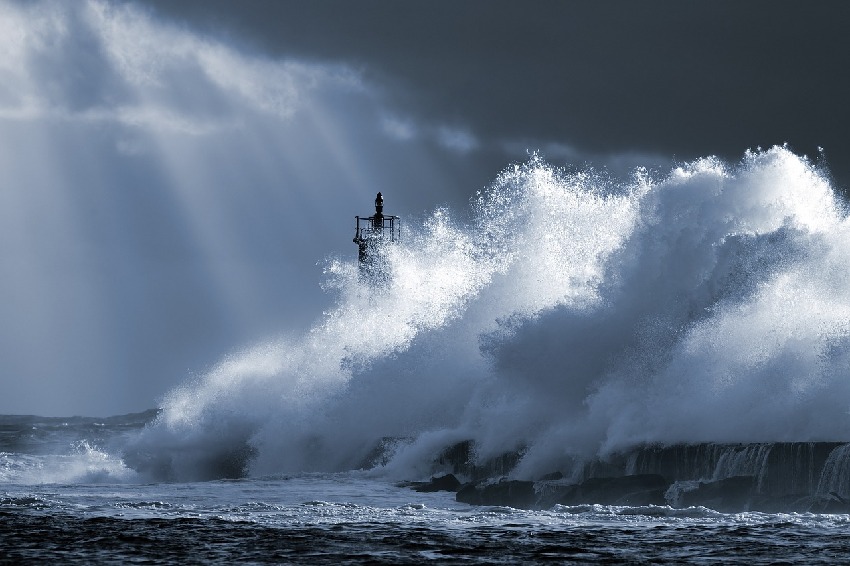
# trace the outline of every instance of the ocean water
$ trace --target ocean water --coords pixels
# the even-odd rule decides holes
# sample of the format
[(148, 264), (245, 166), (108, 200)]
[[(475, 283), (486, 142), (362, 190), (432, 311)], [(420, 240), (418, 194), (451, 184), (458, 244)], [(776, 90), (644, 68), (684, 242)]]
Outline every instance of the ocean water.
[[(143, 560), (294, 562), (504, 562), (557, 561), (770, 563), (843, 561), (848, 555), (848, 515), (721, 513), (706, 508), (579, 506), (530, 511), (459, 504), (452, 493), (417, 493), (399, 482), (420, 481), (447, 470), (436, 456), (457, 441), (471, 440), (480, 463), (510, 451), (522, 454), (511, 478), (536, 479), (555, 470), (574, 478), (587, 458), (606, 458), (641, 444), (849, 441), (850, 426), (850, 222), (821, 165), (781, 147), (748, 153), (736, 164), (707, 157), (663, 172), (638, 169), (625, 181), (591, 169), (559, 169), (538, 158), (508, 168), (463, 211), (440, 209), (421, 219), (405, 219), (404, 241), (381, 249), (379, 277), (359, 274), (355, 256), (326, 260), (325, 288), (337, 301), (304, 335), (279, 338), (225, 356), (217, 366), (165, 395), (159, 411), (108, 419), (3, 417), (0, 450), (0, 560), (130, 562)], [(850, 494), (843, 468), (830, 471), (836, 494)]]
[(452, 492), (421, 493), (383, 477), (379, 471), (320, 472), (188, 482), (149, 482), (95, 444), (116, 446), (151, 417), (150, 413), (103, 420), (0, 417), (3, 435), (0, 456), (0, 563), (56, 561), (65, 564), (165, 562), (196, 563), (229, 562), (328, 564), (341, 563), (602, 563), (837, 563), (850, 556), (850, 515), (738, 513), (725, 515), (702, 507), (675, 509), (668, 506), (627, 507), (588, 505), (531, 511), (502, 507), (478, 507), (456, 502)]

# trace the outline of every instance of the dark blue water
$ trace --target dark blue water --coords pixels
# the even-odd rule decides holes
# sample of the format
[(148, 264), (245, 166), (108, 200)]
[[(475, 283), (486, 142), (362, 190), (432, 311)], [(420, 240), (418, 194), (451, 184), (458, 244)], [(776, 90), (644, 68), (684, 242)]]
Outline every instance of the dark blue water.
[(154, 415), (150, 413), (105, 419), (59, 419), (0, 417), (0, 561), (6, 563), (55, 561), (63, 564), (173, 562), (187, 563), (234, 562), (323, 564), (350, 563), (399, 564), (428, 562), (454, 564), (487, 563), (749, 563), (838, 563), (850, 556), (850, 515), (721, 513), (700, 507), (677, 509), (667, 506), (627, 507), (591, 505), (534, 510), (472, 506), (456, 502), (452, 492), (419, 493), (382, 476), (380, 470), (285, 475), (196, 482), (151, 482), (121, 461), (120, 444)]
[(458, 564), (481, 563), (593, 563), (810, 564), (844, 563), (850, 555), (850, 537), (846, 526), (811, 525), (791, 520), (744, 521), (731, 519), (682, 525), (647, 522), (605, 524), (571, 520), (562, 525), (540, 524), (530, 520), (493, 525), (451, 529), (439, 524), (405, 524), (394, 522), (349, 522), (318, 526), (311, 524), (270, 527), (243, 520), (184, 518), (120, 519), (106, 517), (86, 518), (2, 511), (0, 539), (7, 562), (56, 560), (66, 563), (165, 561), (187, 563), (232, 562), (328, 564), (347, 563), (419, 564), (424, 562)]

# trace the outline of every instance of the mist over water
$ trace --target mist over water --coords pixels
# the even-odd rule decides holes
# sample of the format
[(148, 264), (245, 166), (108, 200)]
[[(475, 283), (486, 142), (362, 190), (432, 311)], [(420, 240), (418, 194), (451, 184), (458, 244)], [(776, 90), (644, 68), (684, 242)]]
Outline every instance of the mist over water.
[(707, 157), (661, 174), (638, 169), (626, 184), (591, 169), (572, 171), (555, 168), (538, 157), (507, 169), (472, 202), (472, 221), (462, 224), (452, 210), (438, 210), (418, 223), (405, 218), (403, 242), (384, 251), (386, 278), (378, 283), (359, 277), (355, 255), (327, 260), (325, 286), (337, 301), (304, 336), (285, 336), (226, 357), (212, 371), (167, 394), (160, 417), (137, 437), (126, 451), (127, 465), (162, 479), (203, 479), (235, 473), (246, 462), (249, 475), (360, 468), (382, 439), (399, 439), (391, 459), (377, 473), (406, 478), (427, 475), (432, 456), (455, 441), (473, 439), (481, 459), (526, 446), (527, 452), (515, 473), (528, 476), (549, 472), (571, 458), (603, 455), (642, 443), (848, 440), (850, 399), (850, 227), (825, 174), (807, 159), (777, 146), (767, 151), (749, 152), (735, 165)]

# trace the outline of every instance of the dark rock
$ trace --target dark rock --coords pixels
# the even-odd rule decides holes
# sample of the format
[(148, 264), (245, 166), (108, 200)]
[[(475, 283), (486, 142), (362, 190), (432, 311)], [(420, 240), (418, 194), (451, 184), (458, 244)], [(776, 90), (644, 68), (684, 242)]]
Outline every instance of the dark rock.
[(662, 505), (666, 503), (664, 495), (669, 486), (665, 478), (656, 474), (640, 474), (627, 476), (591, 478), (563, 493), (558, 503), (565, 505), (590, 504), (617, 505)]
[(829, 494), (830, 498), (836, 500), (841, 503), (846, 504), (850, 504), (850, 501), (842, 497), (837, 493), (833, 491), (832, 490)]
[(819, 495), (809, 495), (801, 494), (781, 496), (755, 496), (750, 505), (751, 510), (769, 513), (790, 512), (836, 514), (850, 514), (850, 502), (832, 492), (829, 496)]
[(448, 474), (438, 477), (432, 477), (430, 481), (412, 487), (418, 492), (426, 492), (447, 491), (454, 492), (458, 491), (461, 486), (460, 481), (452, 474)]
[(668, 487), (666, 480), (661, 476), (650, 474), (602, 478), (592, 478), (578, 485), (562, 485), (513, 480), (489, 484), (466, 484), (458, 492), (456, 497), (457, 501), (478, 505), (496, 505), (527, 509), (534, 508), (548, 508), (555, 504), (573, 505), (586, 504), (630, 505), (637, 506), (666, 504), (664, 495)]
[(684, 507), (695, 506), (702, 506), (723, 512), (734, 512), (750, 510), (756, 486), (755, 478), (751, 476), (735, 476), (712, 482), (700, 482), (696, 489), (682, 493), (679, 504)]
[(749, 500), (746, 508), (738, 509), (735, 511), (741, 511), (745, 510), (769, 513), (792, 512), (808, 512), (813, 505), (817, 505), (819, 498), (803, 494), (791, 494), (778, 496), (774, 496), (761, 494), (755, 494)]
[(456, 501), (466, 503), (473, 505), (481, 505), (483, 504), (481, 495), (482, 491), (476, 484), (470, 482), (462, 485), (457, 492), (456, 497)]
[(525, 509), (535, 508), (536, 496), (533, 482), (517, 480), (505, 480), (497, 483), (480, 485), (466, 484), (458, 491), (456, 497), (457, 501), (476, 505), (503, 506)]
[(563, 473), (559, 471), (556, 471), (545, 475), (540, 478), (540, 481), (555, 481), (563, 479)]
[(816, 513), (841, 514), (846, 514), (850, 513), (850, 502), (832, 491), (828, 497), (818, 496), (813, 497), (811, 502), (805, 510), (809, 512)]
[(472, 461), (472, 441), (466, 440), (455, 444), (446, 448), (438, 455), (435, 463), (442, 467), (448, 467), (456, 473), (468, 475), (473, 466)]
[(573, 484), (565, 485), (565, 484), (545, 482), (540, 482), (535, 485), (535, 489), (537, 494), (536, 508), (548, 509), (557, 504), (561, 504), (565, 501), (573, 501), (580, 486)]
[[(667, 446), (653, 445), (635, 447), (615, 457), (610, 457), (609, 465), (628, 466), (632, 473), (657, 473), (673, 481), (693, 481), (716, 477), (731, 477), (749, 475), (760, 477), (758, 489), (760, 494), (774, 497), (792, 494), (813, 494), (817, 489), (821, 475), (831, 454), (846, 443), (836, 442), (778, 442), (774, 443), (725, 444), (713, 443), (685, 444)], [(601, 476), (594, 463), (589, 466), (588, 477)]]
[[(445, 449), (435, 461), (434, 470), (450, 471), (473, 482), (459, 490), (458, 501), (482, 505), (510, 505), (516, 507), (548, 508), (556, 504), (665, 505), (669, 485), (676, 481), (683, 490), (696, 484), (695, 490), (677, 491), (676, 506), (704, 506), (724, 512), (756, 511), (773, 512), (812, 512), (819, 513), (850, 512), (850, 499), (842, 472), (850, 463), (850, 444), (843, 442), (713, 443), (637, 446), (599, 458), (569, 461), (561, 463), (568, 475), (584, 481), (575, 485), (566, 485), (560, 471), (545, 475), (535, 484), (521, 481), (522, 488), (498, 484), (483, 484), (485, 480), (509, 475), (524, 453), (523, 447), (483, 461), (477, 460), (474, 442), (464, 441)], [(825, 495), (830, 489), (838, 493)], [(715, 481), (705, 478), (722, 478)]]
[(473, 481), (478, 481), (507, 475), (517, 464), (524, 453), (523, 449), (507, 452), (477, 464), (474, 455), (474, 447), (472, 441), (466, 440), (445, 448), (437, 457), (434, 463), (438, 469), (447, 469), (456, 474), (468, 477)]
[(668, 487), (638, 491), (629, 493), (614, 502), (615, 505), (632, 506), (647, 506), (651, 505), (662, 506), (667, 504), (665, 496)]

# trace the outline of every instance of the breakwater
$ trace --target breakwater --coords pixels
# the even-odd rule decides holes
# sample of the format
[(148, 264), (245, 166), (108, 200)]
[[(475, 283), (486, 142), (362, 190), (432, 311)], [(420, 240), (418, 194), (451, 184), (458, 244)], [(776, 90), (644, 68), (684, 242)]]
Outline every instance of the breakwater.
[(702, 506), (725, 512), (751, 511), (850, 512), (850, 444), (838, 442), (787, 442), (740, 444), (707, 443), (672, 445), (644, 445), (605, 457), (575, 462), (538, 478), (520, 478), (512, 475), (524, 451), (511, 452), (480, 462), (476, 461), (474, 443), (461, 442), (443, 451), (435, 460), (435, 468), (469, 481), (458, 488), (457, 500), (480, 505), (506, 505), (523, 508), (546, 508), (556, 505), (604, 504), (615, 505), (669, 505), (675, 507)]

